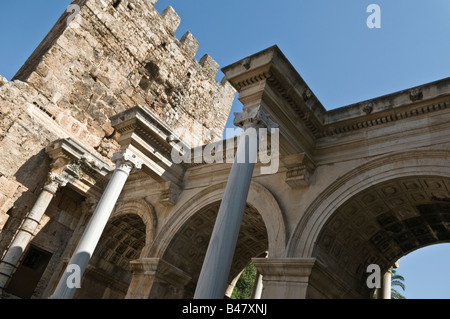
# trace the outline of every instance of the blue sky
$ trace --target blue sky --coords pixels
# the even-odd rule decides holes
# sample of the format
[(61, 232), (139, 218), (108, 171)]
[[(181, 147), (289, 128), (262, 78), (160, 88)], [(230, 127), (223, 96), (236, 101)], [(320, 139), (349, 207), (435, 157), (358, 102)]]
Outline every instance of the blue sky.
[[(200, 43), (197, 59), (208, 53), (223, 67), (273, 45), (277, 44), (326, 108), (332, 109), (437, 80), (450, 76), (450, 0), (421, 1), (415, 0), (301, 0), (243, 0), (159, 0), (155, 7), (160, 13), (168, 5), (172, 5), (183, 20), (176, 34), (179, 39), (187, 31), (191, 31)], [(70, 3), (70, 0), (19, 0), (15, 1), (2, 1), (0, 16), (0, 75), (10, 79), (25, 61)], [(416, 252), (401, 260), (398, 272), (406, 278), (406, 298), (450, 298), (450, 279), (445, 270), (450, 264), (450, 245), (436, 245)], [(369, 29), (365, 23), (369, 15), (366, 10), (369, 4), (378, 4), (381, 9), (381, 29)], [(241, 106), (236, 100), (232, 111), (238, 111)], [(218, 80), (224, 75), (219, 73)]]

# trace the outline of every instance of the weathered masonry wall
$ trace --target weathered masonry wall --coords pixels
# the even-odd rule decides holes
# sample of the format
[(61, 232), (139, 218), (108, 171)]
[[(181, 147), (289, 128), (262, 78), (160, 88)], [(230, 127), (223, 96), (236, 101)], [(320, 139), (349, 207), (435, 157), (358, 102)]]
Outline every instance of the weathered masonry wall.
[[(137, 104), (150, 107), (160, 118), (174, 129), (191, 129), (196, 121), (200, 123), (206, 128), (216, 130), (216, 138), (221, 136), (230, 110), (235, 91), (228, 83), (218, 83), (215, 79), (219, 66), (210, 56), (206, 55), (198, 62), (195, 57), (199, 44), (192, 34), (187, 33), (179, 41), (174, 34), (181, 20), (170, 6), (160, 15), (154, 8), (155, 0), (127, 1), (82, 0), (73, 2), (81, 7), (80, 15), (74, 18), (68, 13), (64, 14), (30, 59), (13, 78), (25, 81), (42, 93), (47, 99), (58, 106), (58, 115), (58, 124), (65, 126), (69, 124), (67, 118), (74, 117), (79, 123), (72, 129), (82, 142), (86, 138), (81, 131), (87, 131), (96, 137), (96, 147), (100, 147), (100, 138), (111, 136), (113, 132), (108, 120), (109, 117)], [(210, 141), (195, 141), (197, 145)], [(66, 27), (68, 19), (73, 19), (70, 25)], [(92, 144), (90, 138), (86, 144)]]
[[(221, 138), (235, 94), (235, 89), (227, 82), (220, 83), (215, 79), (220, 66), (207, 54), (197, 62), (195, 57), (199, 44), (192, 34), (186, 33), (180, 40), (174, 35), (181, 19), (170, 6), (161, 14), (153, 7), (157, 0), (74, 0), (80, 9), (79, 15), (74, 15), (74, 11), (64, 13), (50, 32), (10, 82), (0, 77), (0, 150), (8, 154), (0, 164), (0, 252), (5, 250), (24, 217), (31, 209), (45, 182), (50, 169), (50, 160), (44, 150), (54, 140), (71, 137), (107, 162), (118, 149), (118, 135), (110, 124), (110, 117), (138, 104), (148, 108), (183, 138), (194, 136), (191, 132), (200, 128), (210, 130), (215, 134), (204, 139), (196, 133), (196, 140), (189, 140), (196, 146)], [(79, 203), (83, 198), (69, 196), (65, 204), (70, 206), (73, 198)], [(64, 245), (57, 249), (64, 251)], [(37, 245), (45, 246), (44, 242)]]

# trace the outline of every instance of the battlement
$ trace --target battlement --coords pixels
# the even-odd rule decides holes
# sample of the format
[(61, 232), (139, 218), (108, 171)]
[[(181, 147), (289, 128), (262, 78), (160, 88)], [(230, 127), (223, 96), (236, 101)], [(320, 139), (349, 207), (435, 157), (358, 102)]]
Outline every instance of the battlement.
[(7, 79), (0, 75), (0, 87), (7, 83), (9, 81)]
[[(85, 127), (89, 133), (105, 138), (113, 134), (109, 121), (110, 117), (136, 105), (146, 106), (174, 130), (184, 130), (186, 134), (199, 122), (207, 129), (213, 129), (217, 134), (212, 140), (219, 139), (224, 128), (235, 96), (235, 89), (224, 79), (220, 84), (216, 79), (219, 68), (218, 63), (206, 53), (198, 62), (195, 57), (200, 44), (189, 31), (178, 40), (175, 33), (180, 24), (181, 19), (172, 7), (168, 7), (160, 14), (154, 7), (156, 0), (75, 0), (44, 39), (13, 79), (26, 82), (44, 96), (64, 114), (54, 116), (61, 126), (66, 126), (62, 118), (69, 116), (81, 122), (77, 126)], [(198, 144), (211, 142), (198, 140)]]
[[(91, 13), (101, 20), (112, 31), (120, 32), (118, 25), (114, 26), (117, 22), (116, 18), (120, 18), (119, 14), (129, 18), (136, 18), (131, 15), (131, 11), (141, 11), (141, 20), (147, 20), (145, 18), (150, 18), (147, 22), (149, 27), (155, 26), (155, 22), (160, 22), (164, 27), (169, 35), (174, 36), (171, 40), (177, 43), (183, 55), (194, 58), (199, 47), (199, 43), (191, 32), (186, 32), (180, 40), (175, 38), (175, 33), (180, 25), (181, 19), (173, 8), (169, 6), (159, 15), (154, 6), (158, 0), (142, 0), (138, 1), (122, 0), (74, 0), (71, 5), (77, 5), (83, 10), (90, 9)], [(45, 54), (49, 51), (51, 47), (66, 30), (70, 28), (75, 29), (79, 27), (86, 27), (87, 25), (79, 22), (82, 20), (77, 20), (76, 12), (68, 10), (62, 14), (59, 20), (22, 67), (12, 79), (26, 80), (35, 69)], [(205, 73), (210, 74), (211, 77), (215, 78), (219, 70), (219, 64), (210, 56), (206, 53), (198, 62), (204, 69)], [(142, 21), (133, 21), (137, 24), (142, 25)], [(127, 23), (133, 22), (130, 19)], [(114, 11), (110, 10), (114, 7)], [(167, 45), (162, 43), (163, 46)]]

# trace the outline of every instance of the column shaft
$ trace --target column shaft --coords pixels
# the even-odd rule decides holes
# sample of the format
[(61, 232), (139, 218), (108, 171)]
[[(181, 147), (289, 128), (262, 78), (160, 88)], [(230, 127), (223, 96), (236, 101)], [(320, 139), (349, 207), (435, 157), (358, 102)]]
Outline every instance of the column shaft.
[(31, 240), (41, 220), (56, 192), (60, 184), (57, 182), (52, 182), (45, 186), (32, 209), (22, 224), (0, 264), (0, 289), (4, 288), (11, 277), (19, 262), (24, 252)]
[(256, 129), (251, 128), (244, 131), (239, 143), (235, 160), (229, 178), (210, 241), (206, 256), (204, 261), (194, 297), (196, 299), (223, 299), (238, 237), (252, 177), (257, 154), (258, 144), (258, 138)]
[(258, 300), (261, 299), (262, 295), (263, 285), (263, 276), (258, 272), (257, 272), (255, 280), (255, 282), (252, 294), (252, 299)]
[(391, 299), (391, 288), (392, 272), (392, 268), (390, 268), (384, 275), (382, 279), (382, 283), (381, 288), (377, 291), (379, 291), (379, 297), (376, 299)]
[(69, 262), (65, 271), (56, 288), (54, 294), (50, 297), (53, 299), (72, 299), (78, 287), (74, 276), (78, 276), (79, 282), (84, 273), (97, 245), (126, 182), (133, 167), (140, 168), (142, 164), (136, 160), (135, 155), (132, 163), (131, 156), (126, 153), (118, 158), (117, 166), (81, 238)]

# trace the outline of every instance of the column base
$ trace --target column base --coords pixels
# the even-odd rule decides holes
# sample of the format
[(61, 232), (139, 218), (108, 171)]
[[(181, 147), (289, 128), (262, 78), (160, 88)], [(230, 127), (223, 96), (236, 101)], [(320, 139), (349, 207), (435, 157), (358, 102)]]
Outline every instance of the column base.
[(262, 299), (359, 299), (362, 297), (347, 286), (330, 271), (317, 260), (313, 258), (300, 259), (294, 258), (271, 259), (269, 258), (256, 258), (252, 261), (263, 277), (263, 286)]
[(185, 297), (185, 288), (191, 280), (190, 276), (178, 268), (159, 258), (144, 258), (130, 263), (133, 273), (133, 277), (127, 294), (126, 299), (161, 299), (165, 298), (174, 299), (180, 299)]

